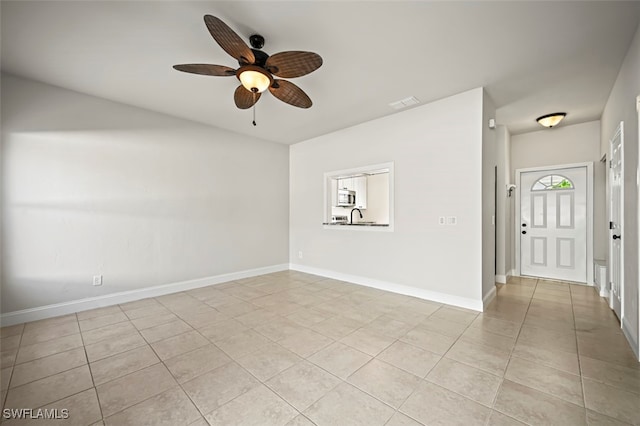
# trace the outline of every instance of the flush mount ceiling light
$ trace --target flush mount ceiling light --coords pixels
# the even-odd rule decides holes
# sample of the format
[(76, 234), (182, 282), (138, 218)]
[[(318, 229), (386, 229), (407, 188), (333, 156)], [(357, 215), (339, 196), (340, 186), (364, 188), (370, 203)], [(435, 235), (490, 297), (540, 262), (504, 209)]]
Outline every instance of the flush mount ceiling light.
[(559, 124), (562, 119), (567, 115), (563, 112), (556, 112), (558, 113), (553, 113), (541, 116), (536, 119), (539, 124), (545, 127), (551, 128)]

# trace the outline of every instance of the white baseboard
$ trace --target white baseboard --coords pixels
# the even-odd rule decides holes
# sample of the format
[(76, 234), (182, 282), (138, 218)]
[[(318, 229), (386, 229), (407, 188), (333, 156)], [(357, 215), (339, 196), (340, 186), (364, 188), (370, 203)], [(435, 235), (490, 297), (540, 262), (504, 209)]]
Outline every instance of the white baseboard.
[(505, 275), (495, 275), (495, 282), (502, 284), (506, 284), (507, 280), (507, 276)]
[(511, 269), (507, 274), (507, 277), (516, 276), (516, 271), (515, 269)]
[(637, 360), (640, 361), (640, 349), (638, 340), (638, 336), (633, 335), (628, 328), (627, 324), (623, 319), (622, 324), (622, 330), (630, 345), (632, 350), (634, 353)]
[(489, 304), (495, 299), (497, 293), (495, 285), (491, 288), (491, 289), (483, 298), (483, 312)]
[(608, 300), (610, 293), (608, 292), (610, 291), (605, 288), (601, 288), (599, 292), (600, 297), (607, 298)]
[(290, 264), (289, 268), (292, 270), (322, 276), (329, 278), (361, 285), (391, 292), (415, 297), (426, 300), (438, 302), (473, 310), (479, 311), (483, 311), (483, 304), (481, 300), (476, 300), (438, 292), (431, 291), (414, 287), (383, 281), (324, 269), (295, 264)]
[(95, 297), (87, 298), (6, 313), (0, 314), (0, 325), (6, 326), (39, 320), (72, 313), (134, 301), (151, 297), (155, 297), (187, 290), (219, 284), (226, 282), (290, 269), (288, 264), (280, 264), (208, 277), (121, 292)]

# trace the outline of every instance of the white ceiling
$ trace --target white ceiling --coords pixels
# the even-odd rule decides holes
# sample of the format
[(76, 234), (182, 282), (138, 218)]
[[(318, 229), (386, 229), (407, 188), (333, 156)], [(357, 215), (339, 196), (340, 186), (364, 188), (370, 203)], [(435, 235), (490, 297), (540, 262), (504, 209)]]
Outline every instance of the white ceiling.
[[(538, 129), (535, 118), (548, 112), (567, 111), (565, 125), (598, 119), (639, 22), (640, 2), (524, 1), (499, 2), (309, 1), (158, 2), (154, 1), (59, 2), (1, 1), (2, 71), (51, 84), (285, 144), (297, 142), (397, 112), (387, 104), (413, 95), (425, 103), (484, 85), (498, 107), (497, 120), (515, 134)], [(267, 93), (257, 104), (257, 127), (251, 126), (251, 110), (238, 110), (233, 103), (233, 93), (238, 83), (235, 77), (215, 77), (191, 75), (173, 70), (171, 65), (183, 63), (210, 63), (237, 67), (237, 63), (220, 48), (211, 37), (202, 21), (205, 14), (217, 15), (246, 40), (251, 33), (260, 33), (267, 39), (263, 50), (271, 54), (286, 50), (310, 50), (322, 55), (325, 64), (312, 74), (292, 80), (310, 95), (315, 105), (306, 111), (280, 102)]]

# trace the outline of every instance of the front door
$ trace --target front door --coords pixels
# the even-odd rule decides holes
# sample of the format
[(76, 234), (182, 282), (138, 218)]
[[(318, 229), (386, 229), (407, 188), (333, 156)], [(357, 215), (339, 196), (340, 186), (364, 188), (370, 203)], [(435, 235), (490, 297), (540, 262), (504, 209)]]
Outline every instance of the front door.
[(522, 172), (520, 178), (520, 259), (521, 275), (540, 277), (568, 281), (587, 282), (587, 167), (576, 167), (526, 172)]
[(623, 123), (620, 123), (615, 135), (611, 141), (610, 154), (610, 208), (609, 212), (610, 220), (610, 243), (609, 247), (610, 255), (610, 283), (611, 287), (610, 296), (610, 306), (614, 311), (619, 319), (623, 319), (621, 310), (623, 289), (622, 284), (623, 279), (622, 256), (623, 206), (622, 208), (623, 192), (623, 169), (622, 152), (623, 146), (622, 141)]

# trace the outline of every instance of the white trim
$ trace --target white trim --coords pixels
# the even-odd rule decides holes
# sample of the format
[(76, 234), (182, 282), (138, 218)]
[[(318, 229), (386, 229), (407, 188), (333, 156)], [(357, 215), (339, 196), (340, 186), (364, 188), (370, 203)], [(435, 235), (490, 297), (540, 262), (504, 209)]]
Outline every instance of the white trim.
[(483, 308), (482, 301), (428, 290), (404, 285), (355, 275), (345, 274), (340, 272), (291, 263), (289, 267), (292, 270), (321, 276), (373, 288), (414, 297), (426, 300), (437, 302), (482, 312)]
[(587, 175), (587, 222), (586, 226), (587, 234), (586, 246), (587, 251), (586, 256), (586, 284), (593, 285), (593, 252), (593, 219), (594, 209), (593, 205), (594, 189), (593, 162), (583, 162), (579, 163), (535, 167), (515, 169), (516, 181), (515, 214), (514, 220), (515, 250), (515, 266), (513, 275), (521, 276), (520, 253), (520, 223), (521, 213), (520, 209), (521, 185), (521, 173), (540, 171), (551, 171), (560, 169), (586, 167)]
[(627, 339), (629, 344), (631, 348), (634, 353), (637, 360), (640, 361), (640, 353), (639, 342), (635, 339), (637, 339), (637, 337), (633, 335), (631, 331), (628, 329), (626, 321), (622, 321), (622, 329), (623, 333)]
[(60, 303), (0, 314), (0, 324), (6, 326), (28, 322), (108, 306), (134, 301), (151, 297), (155, 297), (178, 292), (219, 284), (230, 281), (271, 273), (288, 270), (288, 264), (282, 264), (246, 270), (179, 282), (121, 292), (95, 297), (81, 299)]
[(497, 294), (496, 286), (494, 285), (491, 289), (483, 298), (483, 312), (489, 304), (494, 300)]
[[(607, 266), (605, 260), (599, 259), (594, 260), (594, 286), (599, 293), (599, 297), (609, 298), (608, 283), (609, 283), (608, 278)], [(605, 282), (598, 283), (601, 273), (601, 268), (605, 268), (604, 280)]]
[(507, 276), (505, 275), (495, 275), (495, 282), (502, 284), (506, 284), (507, 280)]
[[(636, 342), (634, 351), (639, 361), (640, 361), (640, 311), (639, 313), (640, 305), (640, 280), (636, 280), (638, 299), (636, 306), (636, 314), (637, 320), (636, 329), (638, 334), (635, 336)], [(638, 203), (637, 207), (638, 217), (638, 224), (640, 224), (640, 167), (636, 171), (636, 185), (638, 189)], [(638, 141), (640, 141), (640, 93), (636, 98), (636, 109), (638, 113), (637, 127), (638, 131)], [(638, 239), (638, 264), (640, 264), (640, 235), (637, 235)], [(640, 150), (638, 150), (638, 160), (640, 165)]]

